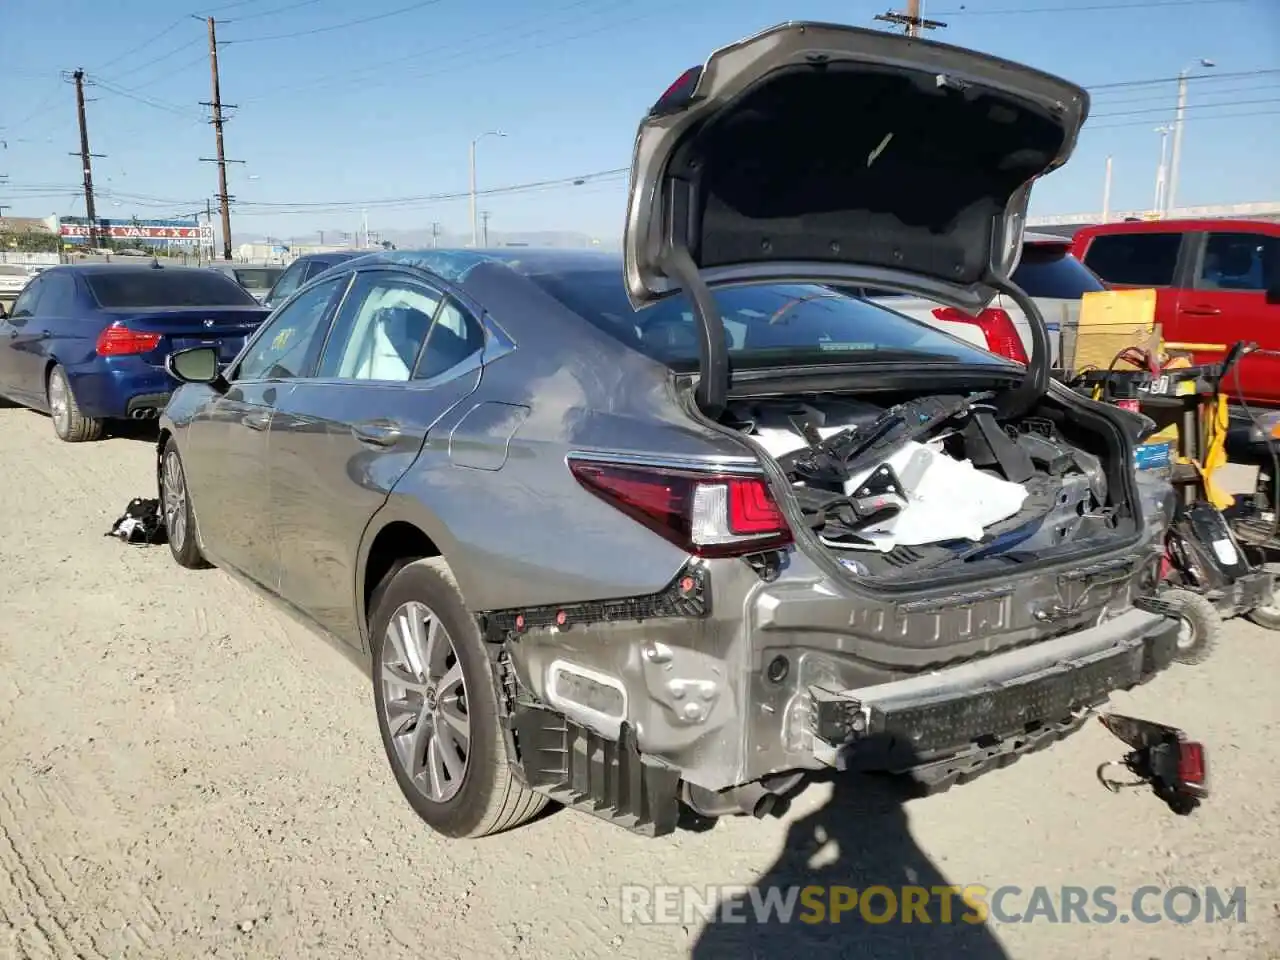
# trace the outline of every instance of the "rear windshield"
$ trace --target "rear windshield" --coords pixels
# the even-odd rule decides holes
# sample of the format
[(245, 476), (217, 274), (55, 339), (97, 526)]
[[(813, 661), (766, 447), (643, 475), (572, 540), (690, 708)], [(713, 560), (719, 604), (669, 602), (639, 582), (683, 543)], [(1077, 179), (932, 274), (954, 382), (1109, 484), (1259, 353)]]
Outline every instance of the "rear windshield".
[(282, 273), (282, 269), (254, 268), (239, 268), (234, 271), (236, 278), (240, 284), (249, 289), (269, 289)]
[(85, 279), (99, 305), (106, 309), (125, 308), (196, 307), (257, 305), (251, 295), (233, 280), (222, 273), (194, 269), (180, 270), (145, 268), (143, 269), (85, 273)]
[(1083, 294), (1105, 290), (1105, 286), (1093, 273), (1070, 254), (1067, 247), (1054, 244), (1029, 244), (1024, 247), (1020, 263), (1012, 276), (1011, 280), (1032, 298), (1079, 299)]
[[(740, 361), (817, 360), (882, 359), (876, 354), (910, 354), (912, 359), (1003, 365), (1004, 361), (921, 323), (868, 302), (843, 295), (823, 286), (778, 284), (727, 288), (713, 294), (721, 310), (730, 352)], [(678, 296), (639, 311), (632, 310), (619, 273), (597, 270), (549, 275), (533, 275), (529, 278), (561, 303), (597, 327), (652, 358), (676, 367), (696, 367), (698, 351), (693, 309), (685, 297)]]

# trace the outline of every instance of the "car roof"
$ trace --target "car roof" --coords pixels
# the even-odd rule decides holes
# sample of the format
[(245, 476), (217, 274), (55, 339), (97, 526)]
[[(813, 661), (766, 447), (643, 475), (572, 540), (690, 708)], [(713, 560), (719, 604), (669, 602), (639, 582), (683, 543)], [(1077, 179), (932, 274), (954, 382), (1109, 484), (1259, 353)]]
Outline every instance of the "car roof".
[(57, 265), (49, 267), (45, 272), (62, 272), (73, 271), (79, 273), (118, 273), (151, 271), (156, 270), (201, 272), (204, 267), (175, 264), (165, 264), (147, 260), (142, 262), (127, 263), (109, 262), (89, 262)]
[(463, 248), (456, 249), (426, 248), (377, 252), (360, 258), (352, 265), (369, 266), (380, 264), (409, 266), (426, 270), (452, 282), (462, 282), (471, 271), (483, 265), (506, 267), (516, 274), (528, 277), (552, 273), (594, 271), (620, 271), (623, 267), (621, 253), (580, 248), (503, 248), (485, 249)]

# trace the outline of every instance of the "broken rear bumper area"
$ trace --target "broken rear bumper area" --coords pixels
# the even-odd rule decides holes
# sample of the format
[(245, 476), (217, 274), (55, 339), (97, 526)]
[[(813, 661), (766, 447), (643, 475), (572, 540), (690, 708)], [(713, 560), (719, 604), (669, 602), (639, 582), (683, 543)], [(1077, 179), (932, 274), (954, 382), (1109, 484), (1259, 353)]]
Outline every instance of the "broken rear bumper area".
[[(681, 803), (708, 817), (773, 809), (806, 773), (850, 769), (907, 772), (931, 790), (945, 789), (1047, 745), (1078, 728), (1087, 709), (1104, 703), (1111, 693), (1141, 684), (1173, 662), (1179, 621), (1147, 602), (1146, 575), (1132, 581), (1132, 603), (1111, 616), (1086, 598), (1116, 594), (1084, 588), (1074, 602), (1091, 625), (1073, 624), (1042, 640), (1029, 633), (1024, 640), (982, 653), (973, 649), (993, 622), (992, 599), (951, 605), (933, 626), (968, 622), (968, 641), (949, 645), (950, 662), (920, 662), (924, 650), (893, 667), (869, 665), (865, 643), (857, 656), (846, 604), (844, 630), (783, 627), (788, 639), (773, 638), (762, 620), (782, 613), (781, 595), (804, 588), (757, 582), (747, 618), (716, 615), (716, 600), (741, 597), (739, 577), (756, 578), (743, 563), (692, 564), (663, 594), (628, 602), (627, 609), (584, 608), (491, 615), (483, 623), (496, 657), (509, 749), (517, 773), (534, 790), (648, 836), (675, 830)], [(885, 629), (895, 634), (909, 621), (925, 634), (924, 611)], [(1132, 577), (1138, 567), (1103, 572), (1105, 582)]]
[[(816, 758), (841, 770), (873, 758), (874, 765), (897, 770), (921, 769), (931, 783), (943, 769), (965, 770), (973, 759), (986, 759), (994, 747), (1013, 754), (1038, 745), (1056, 724), (1067, 724), (1080, 711), (1104, 703), (1111, 693), (1141, 684), (1174, 661), (1178, 621), (1136, 609), (1094, 628), (925, 675), (856, 690), (811, 689), (813, 747)], [(938, 770), (937, 757), (947, 758)]]

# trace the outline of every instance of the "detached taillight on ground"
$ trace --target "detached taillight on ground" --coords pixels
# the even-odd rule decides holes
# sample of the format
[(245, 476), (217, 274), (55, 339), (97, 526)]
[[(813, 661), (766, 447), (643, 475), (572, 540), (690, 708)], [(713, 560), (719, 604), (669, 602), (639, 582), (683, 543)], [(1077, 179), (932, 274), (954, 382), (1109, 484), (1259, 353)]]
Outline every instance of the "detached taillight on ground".
[(162, 335), (155, 333), (135, 331), (126, 326), (123, 322), (117, 321), (104, 329), (98, 337), (95, 348), (98, 356), (119, 356), (145, 354), (155, 349), (161, 343)]
[(989, 308), (976, 315), (972, 315), (957, 309), (948, 307), (940, 307), (933, 310), (935, 317), (942, 321), (954, 323), (962, 323), (978, 327), (985, 339), (989, 351), (1026, 365), (1029, 361), (1020, 335), (1012, 318), (1005, 310), (998, 308)]
[(763, 477), (724, 474), (710, 475), (693, 471), (577, 460), (569, 462), (571, 471), (582, 485), (606, 502), (688, 552), (703, 557), (741, 556), (790, 545), (792, 534)]

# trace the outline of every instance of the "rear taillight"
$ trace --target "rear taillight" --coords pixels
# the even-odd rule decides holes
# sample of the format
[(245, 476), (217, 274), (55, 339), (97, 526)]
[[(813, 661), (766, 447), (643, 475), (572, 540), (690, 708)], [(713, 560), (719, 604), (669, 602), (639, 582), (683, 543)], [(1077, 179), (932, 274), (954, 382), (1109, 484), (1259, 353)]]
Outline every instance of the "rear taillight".
[(568, 466), (581, 484), (598, 497), (691, 554), (706, 557), (739, 556), (782, 547), (792, 543), (791, 532), (763, 477), (711, 473), (580, 460), (572, 460)]
[(1029, 362), (1021, 337), (1012, 318), (1005, 310), (998, 308), (989, 308), (974, 316), (957, 309), (946, 307), (940, 307), (933, 310), (934, 315), (941, 321), (966, 324), (978, 327), (985, 339), (988, 349), (992, 352), (1023, 364)]
[(1183, 740), (1178, 745), (1178, 779), (1187, 792), (1203, 796), (1208, 793), (1207, 767), (1203, 745), (1199, 742)]
[(152, 351), (161, 343), (162, 335), (155, 333), (141, 332), (130, 329), (121, 322), (117, 321), (104, 329), (98, 337), (95, 348), (99, 356), (115, 356), (143, 354)]

